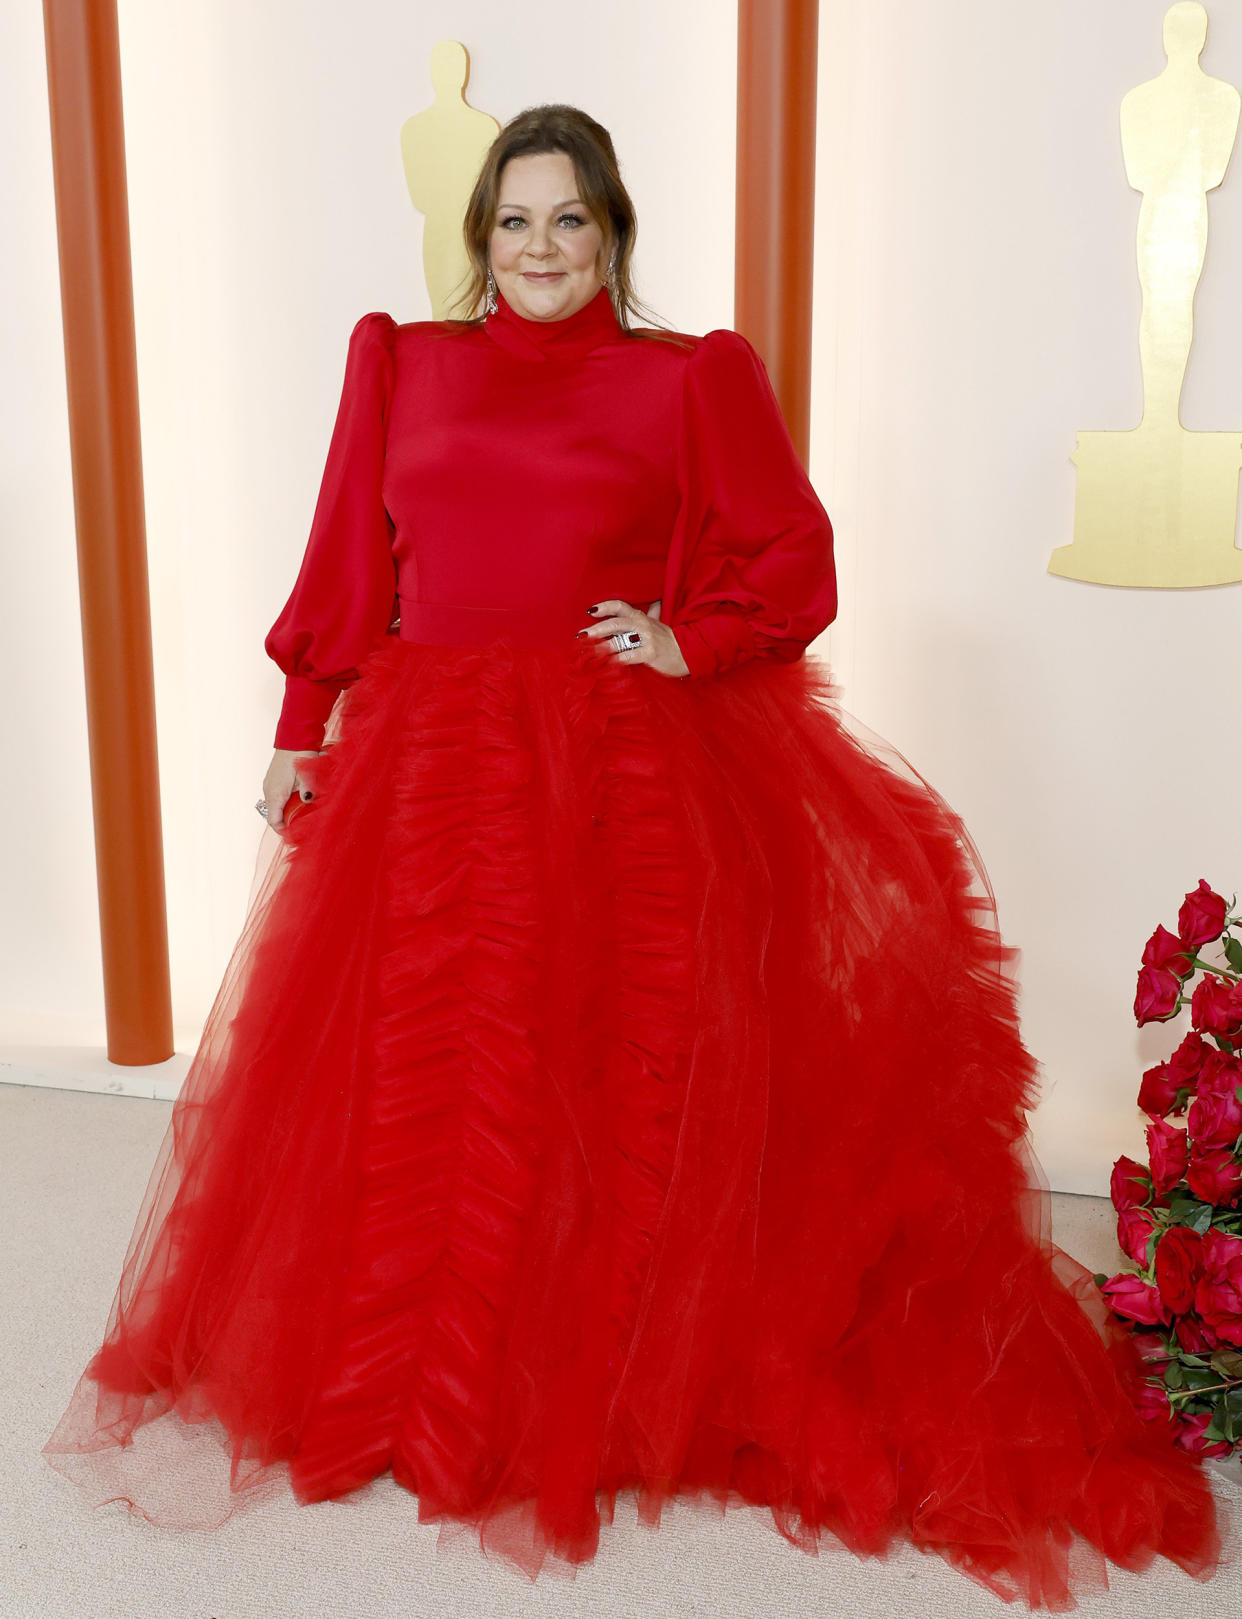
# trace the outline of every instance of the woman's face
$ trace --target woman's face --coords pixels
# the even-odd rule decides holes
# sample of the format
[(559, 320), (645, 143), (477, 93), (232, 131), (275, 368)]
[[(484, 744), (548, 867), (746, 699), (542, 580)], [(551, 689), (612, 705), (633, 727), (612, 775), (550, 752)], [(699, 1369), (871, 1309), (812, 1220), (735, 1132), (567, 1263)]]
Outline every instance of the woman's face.
[(604, 279), (603, 232), (578, 198), (576, 173), (570, 156), (562, 152), (521, 155), (508, 160), (501, 173), (496, 218), (489, 240), (490, 265), (499, 290), (516, 313), (533, 320), (563, 319), (587, 303), (598, 291)]

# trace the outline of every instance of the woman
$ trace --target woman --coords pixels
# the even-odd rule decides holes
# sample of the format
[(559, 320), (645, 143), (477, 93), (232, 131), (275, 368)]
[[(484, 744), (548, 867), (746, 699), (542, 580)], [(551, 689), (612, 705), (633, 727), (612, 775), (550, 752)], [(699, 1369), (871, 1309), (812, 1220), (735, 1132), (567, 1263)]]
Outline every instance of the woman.
[[(862, 1556), (910, 1539), (1004, 1596), (1051, 1608), (1160, 1553), (1205, 1578), (1223, 1557), (1210, 1489), (1197, 1463), (1134, 1413), (1141, 1368), (1084, 1270), (1049, 1241), (1047, 1189), (1025, 1140), (1035, 1069), (1018, 1036), (1011, 951), (1000, 942), (988, 880), (958, 819), (903, 761), (866, 750), (844, 730), (827, 677), (802, 655), (835, 614), (831, 525), (795, 454), (761, 360), (741, 336), (630, 330), (634, 217), (606, 130), (572, 107), (543, 107), (515, 118), (493, 145), (466, 212), (477, 321), (399, 324), (376, 312), (355, 326), (327, 466), (302, 569), (266, 643), (288, 685), (260, 807), (287, 839), (253, 905), (153, 1172), (103, 1342), (46, 1450), (54, 1465), (160, 1523), (206, 1525), (286, 1476), (301, 1502), (343, 1495), (389, 1470), (445, 1534), (462, 1525), (534, 1575), (550, 1553), (575, 1565), (592, 1555), (620, 1490), (633, 1489), (648, 1524), (672, 1495), (752, 1504), (796, 1544), (812, 1549), (825, 1530)], [(284, 822), (294, 791), (313, 806)]]

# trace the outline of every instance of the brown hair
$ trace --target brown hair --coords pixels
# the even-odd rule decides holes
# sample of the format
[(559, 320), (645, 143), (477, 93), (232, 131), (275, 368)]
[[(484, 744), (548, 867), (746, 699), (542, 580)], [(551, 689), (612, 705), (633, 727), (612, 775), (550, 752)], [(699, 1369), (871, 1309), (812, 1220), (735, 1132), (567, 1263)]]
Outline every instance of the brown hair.
[(563, 151), (573, 163), (580, 199), (605, 236), (615, 244), (615, 266), (607, 284), (620, 327), (631, 336), (652, 338), (685, 346), (678, 334), (654, 327), (634, 327), (632, 314), (651, 310), (633, 291), (632, 262), (637, 225), (634, 205), (621, 178), (611, 136), (605, 128), (578, 108), (565, 104), (546, 104), (524, 109), (502, 128), (487, 152), (467, 204), (463, 221), (463, 236), (470, 267), (454, 306), (469, 312), (444, 324), (454, 329), (481, 324), (485, 317), (489, 239), (497, 213), (501, 172), (511, 157)]

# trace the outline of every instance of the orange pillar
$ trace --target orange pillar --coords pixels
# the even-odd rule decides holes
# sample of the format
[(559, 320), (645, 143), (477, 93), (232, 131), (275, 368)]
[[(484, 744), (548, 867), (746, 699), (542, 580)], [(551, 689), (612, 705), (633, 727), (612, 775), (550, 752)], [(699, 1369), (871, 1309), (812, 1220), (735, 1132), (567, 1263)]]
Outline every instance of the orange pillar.
[(762, 354), (804, 466), (809, 454), (810, 373), (816, 124), (818, 0), (739, 0), (734, 325)]
[(160, 811), (118, 32), (115, 0), (43, 0), (79, 579), (108, 1057), (120, 1064), (153, 1064), (173, 1055), (171, 1006)]

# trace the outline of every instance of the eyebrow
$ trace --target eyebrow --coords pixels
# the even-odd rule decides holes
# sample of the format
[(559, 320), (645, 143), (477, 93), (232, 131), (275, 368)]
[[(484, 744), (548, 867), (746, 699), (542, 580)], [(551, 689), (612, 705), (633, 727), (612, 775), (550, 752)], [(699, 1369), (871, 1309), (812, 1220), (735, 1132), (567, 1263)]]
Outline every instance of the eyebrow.
[[(576, 197), (564, 200), (553, 205), (553, 208), (560, 208), (574, 204), (585, 206), (581, 199)], [(498, 203), (498, 207), (508, 207), (530, 211), (528, 205), (511, 202)]]

